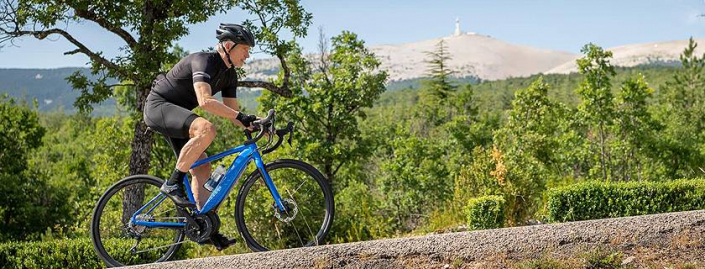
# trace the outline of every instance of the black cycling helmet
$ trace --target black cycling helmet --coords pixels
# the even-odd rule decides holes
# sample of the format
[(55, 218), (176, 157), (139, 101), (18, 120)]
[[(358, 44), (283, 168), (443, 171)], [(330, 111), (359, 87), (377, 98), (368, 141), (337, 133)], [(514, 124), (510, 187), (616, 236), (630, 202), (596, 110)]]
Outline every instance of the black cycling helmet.
[(228, 40), (232, 41), (237, 44), (243, 44), (248, 45), (251, 47), (255, 47), (255, 39), (253, 34), (247, 29), (242, 26), (243, 25), (225, 23), (221, 23), (219, 27), (216, 31), (216, 38), (221, 42)]

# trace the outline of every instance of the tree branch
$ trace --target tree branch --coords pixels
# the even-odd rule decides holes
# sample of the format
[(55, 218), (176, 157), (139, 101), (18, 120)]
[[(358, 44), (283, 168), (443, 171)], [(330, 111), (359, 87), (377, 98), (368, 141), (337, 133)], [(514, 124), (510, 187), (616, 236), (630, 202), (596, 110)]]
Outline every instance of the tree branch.
[(271, 91), (280, 95), (284, 97), (291, 97), (293, 96), (290, 90), (289, 89), (284, 87), (285, 86), (279, 87), (274, 84), (270, 82), (260, 81), (240, 81), (239, 83), (238, 81), (238, 86), (242, 87), (251, 88), (263, 88)]
[(119, 36), (127, 43), (130, 48), (134, 50), (137, 43), (134, 37), (128, 32), (121, 28), (110, 23), (105, 18), (101, 17), (97, 14), (91, 10), (86, 10), (74, 9), (76, 15), (84, 19), (89, 20), (95, 22), (107, 30)]
[[(277, 86), (271, 83), (265, 82), (260, 82), (259, 81), (260, 85), (265, 85), (265, 87), (259, 86), (257, 87), (265, 88), (282, 96), (287, 97), (292, 97), (293, 95), (289, 87), (290, 74), (290, 70), (287, 65), (284, 55), (280, 54), (282, 53), (277, 50), (276, 55), (280, 61), (284, 74), (283, 83), (281, 87), (277, 87)], [(245, 6), (253, 10), (257, 15), (259, 17), (262, 24), (263, 28), (268, 28), (267, 23), (268, 21), (262, 13), (262, 11), (255, 1), (252, 2), (248, 1), (244, 1)], [(275, 47), (279, 44), (270, 44)], [(249, 87), (244, 84), (240, 84), (244, 87)], [(256, 81), (251, 83), (257, 83)]]
[(334, 170), (332, 174), (335, 175), (345, 162), (346, 161), (341, 161)]
[(61, 35), (78, 48), (75, 50), (66, 53), (73, 54), (80, 52), (88, 56), (92, 60), (126, 77), (129, 77), (136, 81), (139, 79), (129, 74), (123, 72), (120, 67), (116, 64), (96, 53), (87, 48), (86, 46), (77, 40), (71, 35), (67, 32), (60, 29), (55, 28), (41, 31), (25, 31), (17, 30), (10, 33), (12, 36), (17, 37), (25, 35), (31, 35), (40, 40), (44, 39), (48, 36), (52, 34), (59, 34)]

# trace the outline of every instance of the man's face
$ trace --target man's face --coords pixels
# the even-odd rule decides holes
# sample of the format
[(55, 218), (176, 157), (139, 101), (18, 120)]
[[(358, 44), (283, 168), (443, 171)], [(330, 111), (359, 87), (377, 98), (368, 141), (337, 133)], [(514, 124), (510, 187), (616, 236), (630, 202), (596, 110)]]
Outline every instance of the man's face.
[(242, 67), (244, 64), (246, 59), (249, 58), (250, 46), (242, 44), (238, 44), (231, 50), (230, 54), (230, 58), (233, 64), (237, 67)]

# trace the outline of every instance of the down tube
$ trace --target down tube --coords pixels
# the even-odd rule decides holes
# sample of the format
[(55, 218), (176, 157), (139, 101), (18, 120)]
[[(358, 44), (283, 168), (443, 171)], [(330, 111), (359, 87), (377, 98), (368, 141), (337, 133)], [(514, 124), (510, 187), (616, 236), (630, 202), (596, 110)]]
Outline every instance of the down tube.
[(252, 152), (256, 150), (256, 145), (252, 144), (247, 146), (235, 159), (228, 169), (223, 178), (210, 195), (198, 214), (204, 214), (217, 207), (227, 196), (234, 186), (237, 181), (245, 170), (249, 162)]
[(278, 191), (274, 185), (272, 180), (265, 168), (265, 166), (262, 160), (259, 152), (255, 151), (253, 154), (253, 158), (257, 167), (262, 175), (267, 186), (274, 199), (276, 204), (280, 211), (285, 211), (285, 210), (281, 201), (281, 197)]

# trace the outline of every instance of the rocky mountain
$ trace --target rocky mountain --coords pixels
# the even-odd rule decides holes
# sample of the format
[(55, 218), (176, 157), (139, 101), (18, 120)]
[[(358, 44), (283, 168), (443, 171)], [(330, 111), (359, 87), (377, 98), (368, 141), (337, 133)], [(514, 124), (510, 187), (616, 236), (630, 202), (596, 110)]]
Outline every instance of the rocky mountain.
[(382, 61), (381, 69), (389, 71), (390, 81), (399, 81), (423, 77), (427, 74), (428, 66), (426, 62), (429, 58), (427, 52), (435, 51), (438, 43), (442, 40), (447, 47), (449, 56), (448, 67), (455, 72), (454, 77), (477, 77), (484, 80), (494, 80), (512, 77), (522, 77), (540, 73), (577, 56), (571, 53), (533, 48), (528, 46), (511, 44), (488, 36), (472, 33), (462, 34), (408, 44), (375, 46), (370, 48)]
[[(472, 77), (484, 80), (497, 80), (513, 77), (522, 77), (542, 73), (554, 73), (565, 74), (578, 71), (575, 60), (583, 55), (565, 52), (534, 48), (529, 46), (511, 44), (489, 36), (473, 33), (461, 33), (445, 37), (417, 42), (397, 45), (383, 45), (368, 47), (382, 62), (381, 68), (389, 73), (389, 82), (407, 81), (425, 77), (429, 66), (426, 62), (429, 58), (428, 52), (435, 51), (437, 44), (443, 39), (451, 58), (448, 63), (449, 68), (455, 72), (454, 76), (458, 78), (467, 78)], [(688, 40), (669, 41), (626, 45), (606, 49), (614, 52), (614, 59), (610, 62), (616, 66), (629, 67), (641, 65), (676, 65), (680, 63), (679, 56), (688, 44)], [(249, 79), (265, 79), (274, 78), (278, 70), (278, 62), (274, 59), (253, 60), (246, 67)], [(699, 56), (705, 51), (705, 38), (697, 38), (696, 43), (704, 45), (696, 48), (696, 52)], [(315, 54), (308, 57), (315, 58)]]
[[(372, 46), (368, 48), (382, 61), (381, 69), (389, 72), (389, 82), (409, 80), (425, 77), (428, 69), (427, 61), (430, 56), (426, 53), (435, 51), (439, 42), (443, 41), (451, 58), (448, 63), (449, 68), (455, 72), (454, 77), (462, 78), (473, 77), (485, 80), (494, 80), (515, 77), (526, 76), (543, 72), (576, 57), (576, 54), (564, 52), (533, 48), (528, 46), (511, 44), (491, 37), (474, 33), (459, 33), (451, 36), (417, 42), (398, 45), (388, 45)], [(278, 61), (271, 59), (259, 59), (247, 64), (245, 68), (250, 79), (265, 79), (274, 78), (278, 69)]]
[[(605, 49), (613, 52), (613, 58), (610, 62), (616, 66), (627, 67), (631, 67), (639, 65), (676, 65), (680, 64), (679, 56), (684, 50), (688, 46), (689, 40), (672, 41), (647, 43), (627, 45)], [(576, 62), (575, 60), (583, 56), (576, 56), (576, 57), (556, 67), (549, 70), (544, 73), (550, 73), (565, 74), (578, 71)], [(697, 38), (695, 43), (702, 44), (696, 48), (695, 53), (700, 57), (705, 51), (702, 45), (705, 45), (705, 38)]]

